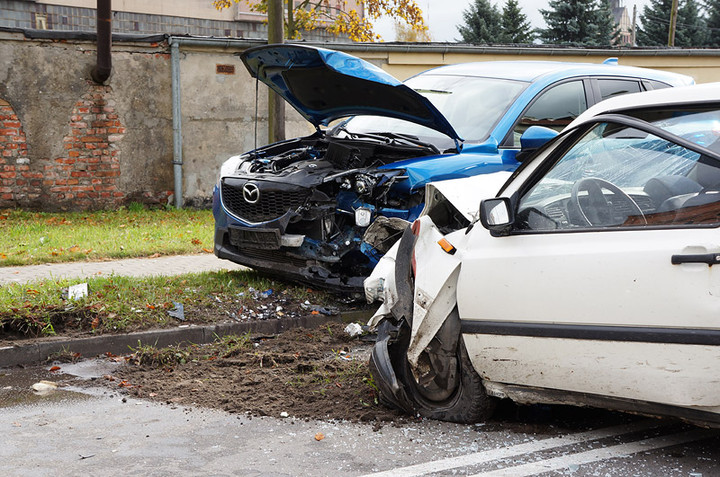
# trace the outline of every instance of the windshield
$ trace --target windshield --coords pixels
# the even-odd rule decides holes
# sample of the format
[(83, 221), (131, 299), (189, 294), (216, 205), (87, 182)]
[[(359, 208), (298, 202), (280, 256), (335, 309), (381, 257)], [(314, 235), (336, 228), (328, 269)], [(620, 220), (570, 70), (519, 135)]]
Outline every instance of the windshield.
[[(464, 141), (481, 142), (488, 137), (492, 129), (512, 103), (528, 84), (524, 82), (490, 78), (459, 76), (447, 76), (435, 74), (423, 74), (410, 79), (405, 84), (429, 99), (432, 103), (445, 117)], [(450, 138), (437, 131), (411, 122), (398, 119), (378, 116), (358, 116), (351, 118), (343, 128), (350, 133), (372, 133), (387, 132), (410, 135), (431, 143), (442, 149), (451, 147), (455, 144)]]
[[(569, 194), (575, 182), (586, 177), (602, 178), (624, 189), (631, 188), (642, 189), (650, 178), (661, 176), (692, 176), (698, 162), (714, 162), (682, 146), (634, 128), (611, 123), (599, 123), (584, 135), (522, 199), (523, 206), (531, 205), (558, 194)], [(697, 144), (716, 150), (720, 144), (720, 111), (682, 111), (667, 117), (653, 119), (648, 113), (644, 115), (652, 124)], [(644, 114), (632, 114), (639, 117)]]

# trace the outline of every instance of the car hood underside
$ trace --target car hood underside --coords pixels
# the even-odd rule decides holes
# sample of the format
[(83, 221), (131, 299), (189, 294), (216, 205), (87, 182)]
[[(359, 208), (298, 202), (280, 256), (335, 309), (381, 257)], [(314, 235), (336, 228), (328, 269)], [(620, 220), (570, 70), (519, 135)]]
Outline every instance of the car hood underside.
[(430, 101), (378, 67), (361, 59), (341, 52), (299, 45), (278, 44), (251, 48), (241, 54), (241, 58), (251, 75), (267, 85), (282, 97), (314, 126), (325, 125), (336, 119), (357, 115), (378, 115), (407, 120), (438, 131), (456, 140), (459, 136), (447, 120)]

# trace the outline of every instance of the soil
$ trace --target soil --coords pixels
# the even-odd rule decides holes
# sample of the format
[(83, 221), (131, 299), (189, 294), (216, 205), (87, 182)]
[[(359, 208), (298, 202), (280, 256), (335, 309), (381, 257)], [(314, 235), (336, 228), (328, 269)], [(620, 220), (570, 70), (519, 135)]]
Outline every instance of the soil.
[(360, 338), (351, 338), (344, 330), (345, 324), (329, 323), (316, 329), (296, 328), (275, 336), (254, 336), (249, 339), (227, 339), (213, 344), (161, 350), (138, 350), (134, 355), (122, 358), (126, 363), (114, 376), (105, 376), (103, 380), (106, 385), (130, 395), (175, 405), (208, 407), (251, 416), (264, 416), (345, 420), (355, 422), (374, 422), (377, 427), (388, 421), (399, 422), (410, 418), (379, 404), (379, 397), (367, 367), (371, 343)]

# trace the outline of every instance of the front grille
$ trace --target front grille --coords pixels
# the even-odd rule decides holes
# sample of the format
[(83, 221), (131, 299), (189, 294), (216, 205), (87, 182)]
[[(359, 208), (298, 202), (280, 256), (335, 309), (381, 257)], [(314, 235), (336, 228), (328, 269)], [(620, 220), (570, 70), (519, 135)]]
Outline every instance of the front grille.
[(274, 190), (260, 187), (260, 196), (258, 202), (251, 204), (244, 199), (242, 185), (223, 182), (221, 188), (222, 200), (225, 207), (233, 214), (240, 218), (253, 223), (266, 222), (279, 218), (290, 210), (295, 210), (304, 204), (308, 196), (308, 191), (303, 189), (283, 190)]

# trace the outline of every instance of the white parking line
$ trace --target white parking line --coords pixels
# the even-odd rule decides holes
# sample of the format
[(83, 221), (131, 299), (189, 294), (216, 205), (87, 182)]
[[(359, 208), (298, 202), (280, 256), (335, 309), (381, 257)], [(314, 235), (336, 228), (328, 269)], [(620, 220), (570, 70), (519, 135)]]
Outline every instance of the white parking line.
[(659, 427), (661, 423), (656, 420), (645, 420), (623, 425), (589, 431), (561, 437), (557, 437), (520, 444), (513, 446), (489, 450), (476, 453), (439, 460), (367, 475), (366, 477), (405, 477), (418, 476), (434, 472), (438, 472), (456, 468), (485, 463), (496, 460), (573, 444), (606, 438)]
[(626, 456), (637, 453), (686, 443), (717, 436), (719, 431), (697, 429), (692, 431), (653, 438), (579, 453), (566, 455), (541, 461), (476, 474), (471, 477), (523, 477), (535, 475), (555, 470), (564, 469), (572, 465), (580, 465), (598, 461)]

